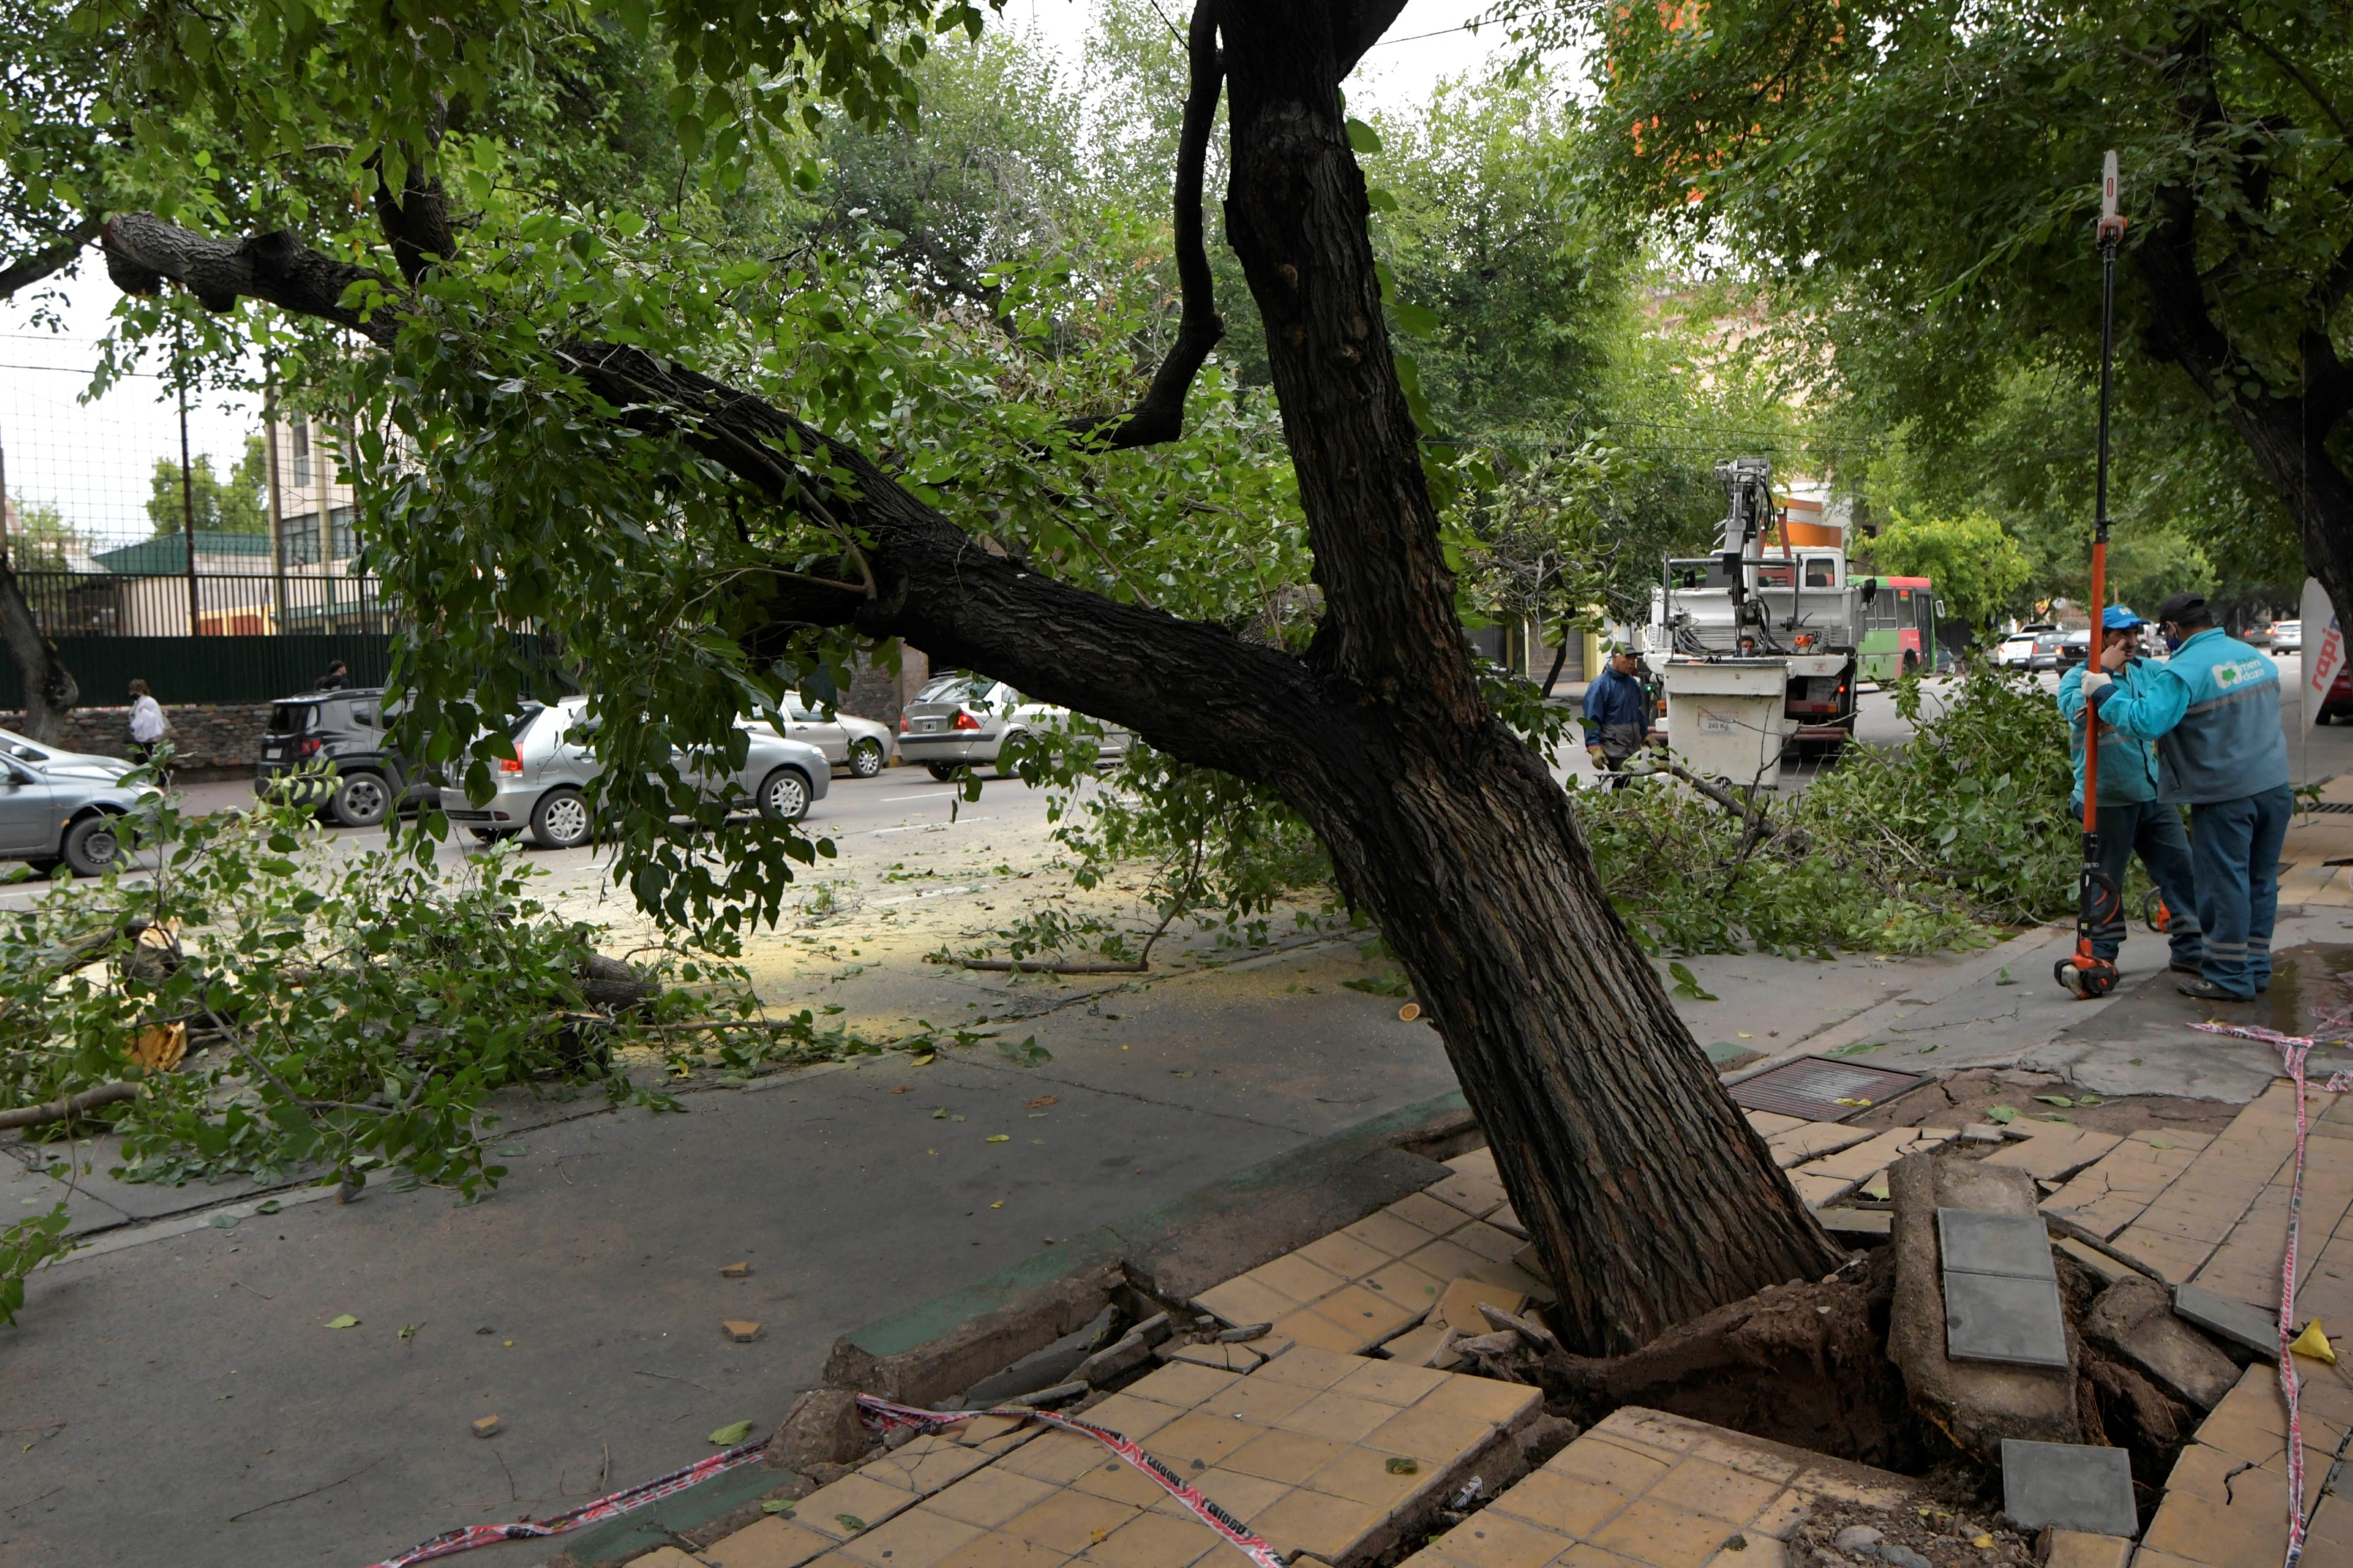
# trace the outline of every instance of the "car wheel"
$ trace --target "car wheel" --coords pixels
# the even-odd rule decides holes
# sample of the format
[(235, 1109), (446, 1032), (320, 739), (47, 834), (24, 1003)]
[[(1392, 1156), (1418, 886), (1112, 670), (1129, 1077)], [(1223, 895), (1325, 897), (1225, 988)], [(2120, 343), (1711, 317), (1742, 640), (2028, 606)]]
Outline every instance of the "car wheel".
[(934, 763), (924, 764), (927, 772), (936, 782), (948, 782), (954, 778), (957, 771), (957, 764)]
[(329, 806), (334, 820), (342, 826), (353, 828), (373, 826), (382, 822), (391, 807), (392, 795), (386, 782), (378, 774), (364, 772), (352, 773), (341, 781)]
[(1018, 741), (1026, 738), (1026, 731), (1009, 731), (1001, 739), (996, 759), (993, 764), (993, 776), (1001, 779), (1016, 777), (1018, 771), (1008, 763), (1007, 752)]
[(98, 877), (113, 866), (121, 856), (123, 847), (117, 817), (99, 813), (78, 820), (68, 829), (60, 847), (63, 862), (78, 877)]
[(40, 858), (26, 860), (26, 865), (36, 876), (46, 878), (51, 876), (61, 862), (55, 858)]
[(789, 766), (780, 766), (771, 772), (762, 783), (755, 801), (762, 816), (771, 822), (791, 823), (799, 821), (807, 812), (811, 794), (809, 782), (800, 771)]
[(486, 845), (495, 844), (514, 837), (519, 830), (511, 828), (503, 829), (473, 828), (469, 831), (477, 841)]
[(882, 747), (880, 742), (869, 739), (857, 742), (851, 747), (849, 757), (849, 769), (852, 775), (859, 778), (873, 778), (883, 771), (885, 759)]
[(572, 848), (586, 843), (591, 836), (593, 822), (586, 800), (578, 791), (566, 787), (548, 792), (533, 807), (530, 825), (533, 837), (540, 846), (549, 848)]

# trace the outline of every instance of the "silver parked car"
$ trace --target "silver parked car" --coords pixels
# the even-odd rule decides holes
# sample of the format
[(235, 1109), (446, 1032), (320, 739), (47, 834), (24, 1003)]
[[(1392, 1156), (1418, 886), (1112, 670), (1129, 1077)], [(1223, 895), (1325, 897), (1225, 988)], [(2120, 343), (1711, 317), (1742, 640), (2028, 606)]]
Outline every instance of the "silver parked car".
[[(885, 724), (838, 711), (812, 710), (797, 696), (787, 697), (785, 706), (786, 738), (818, 747), (832, 766), (844, 768), (855, 778), (871, 778), (881, 774), (893, 753), (893, 738)], [(777, 733), (776, 725), (764, 713), (740, 721), (742, 726), (767, 735)]]
[[(948, 780), (960, 766), (990, 767), (999, 778), (1009, 775), (1001, 755), (1008, 742), (1021, 735), (1051, 731), (1072, 723), (1071, 710), (1029, 700), (1012, 687), (983, 676), (945, 674), (929, 680), (902, 714), (898, 749), (904, 761), (923, 765), (935, 779)], [(1133, 737), (1127, 731), (1105, 724), (1097, 760), (1113, 762), (1124, 755)]]
[(145, 799), (160, 794), (153, 785), (124, 786), (121, 780), (134, 765), (123, 760), (47, 746), (0, 729), (0, 859), (23, 859), (44, 875), (63, 863), (78, 876), (99, 876), (129, 851), (121, 820)]
[[(594, 826), (585, 789), (604, 769), (587, 746), (586, 698), (567, 698), (550, 705), (527, 707), (509, 726), (516, 758), (495, 763), (493, 797), (481, 807), (470, 803), (462, 787), (444, 786), (438, 795), (444, 815), (486, 842), (529, 830), (536, 843), (550, 848), (570, 848), (588, 841)], [(750, 806), (775, 822), (797, 822), (828, 790), (832, 770), (818, 748), (749, 725), (750, 743), (745, 765), (733, 773), (712, 774), (681, 753), (677, 759), (682, 773), (733, 806)]]

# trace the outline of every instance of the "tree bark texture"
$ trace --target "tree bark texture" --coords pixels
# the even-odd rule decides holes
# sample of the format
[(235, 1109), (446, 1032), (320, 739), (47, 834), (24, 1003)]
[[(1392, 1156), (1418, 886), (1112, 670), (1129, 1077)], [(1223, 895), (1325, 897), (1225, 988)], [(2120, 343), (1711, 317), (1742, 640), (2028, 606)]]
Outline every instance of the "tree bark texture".
[[(841, 625), (921, 646), (939, 667), (977, 668), (1041, 698), (1129, 727), (1171, 755), (1268, 784), (1299, 810), (1325, 841), (1348, 898), (1372, 914), (1417, 984), (1561, 1300), (1555, 1324), (1572, 1351), (1613, 1355), (1762, 1287), (1819, 1278), (1840, 1258), (1732, 1101), (1600, 889), (1566, 793), (1482, 700), (1382, 319), (1364, 183), (1348, 146), (1336, 84), (1398, 6), (1311, 3), (1208, 7), (1222, 35), (1233, 146), (1226, 224), (1267, 325), (1273, 374), (1327, 608), (1304, 657), (1078, 589), (987, 550), (898, 486), (868, 459), (755, 398), (631, 349), (575, 342), (562, 351), (586, 385), (615, 405), (681, 420), (686, 438), (753, 487), (792, 506), (812, 491), (857, 539), (873, 591), (780, 576), (773, 603), (778, 645), (795, 626)], [(334, 303), (358, 272), (280, 235), (223, 243), (134, 214), (108, 225), (109, 268), (128, 288), (179, 279), (212, 305), (247, 294), (391, 339), (391, 309), (361, 324)], [(825, 492), (787, 439), (849, 470), (855, 488)]]
[(41, 630), (16, 576), (5, 538), (0, 540), (0, 640), (17, 668), (25, 704), (24, 733), (32, 740), (56, 745), (61, 742), (64, 718), (79, 701), (79, 687), (53, 644)]

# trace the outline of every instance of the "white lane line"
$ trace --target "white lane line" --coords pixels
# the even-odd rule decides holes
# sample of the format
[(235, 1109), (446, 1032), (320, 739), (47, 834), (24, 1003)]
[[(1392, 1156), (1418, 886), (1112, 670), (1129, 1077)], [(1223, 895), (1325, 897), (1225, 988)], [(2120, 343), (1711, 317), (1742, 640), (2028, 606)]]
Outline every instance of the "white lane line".
[[(921, 799), (925, 800), (934, 800), (941, 797), (940, 788), (923, 793), (884, 797), (885, 803), (892, 803)], [(953, 786), (943, 784), (941, 789), (952, 789)]]
[(912, 831), (943, 831), (952, 826), (997, 820), (993, 816), (962, 816), (952, 822), (920, 823), (873, 830), (874, 837)]

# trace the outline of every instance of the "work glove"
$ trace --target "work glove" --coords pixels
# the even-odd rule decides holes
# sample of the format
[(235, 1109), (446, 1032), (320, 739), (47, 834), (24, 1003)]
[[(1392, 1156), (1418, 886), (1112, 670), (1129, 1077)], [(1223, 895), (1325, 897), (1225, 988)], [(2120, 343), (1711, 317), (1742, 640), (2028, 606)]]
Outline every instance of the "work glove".
[(2100, 695), (2114, 685), (2113, 677), (2105, 671), (2095, 669), (2085, 672), (2081, 687), (2085, 701), (2096, 704), (2102, 699)]
[(2103, 675), (2097, 687), (2094, 688), (2086, 681), (2086, 702), (2091, 712), (2097, 715), (2106, 700), (2115, 696), (2118, 689), (2113, 680)]
[(1591, 745), (1587, 748), (1589, 758), (1597, 769), (1605, 772), (1611, 771), (1604, 751), (1599, 745)]

